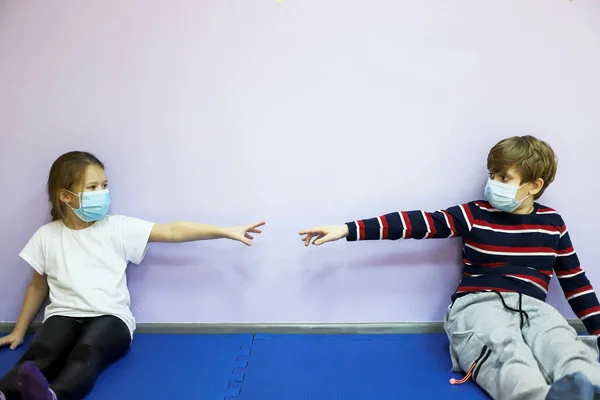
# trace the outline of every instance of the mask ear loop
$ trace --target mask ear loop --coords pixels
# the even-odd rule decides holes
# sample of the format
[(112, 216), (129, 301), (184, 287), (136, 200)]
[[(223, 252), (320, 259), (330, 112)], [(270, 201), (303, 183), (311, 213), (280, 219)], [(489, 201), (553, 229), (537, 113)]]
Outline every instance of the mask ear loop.
[[(74, 212), (82, 208), (82, 198), (81, 194), (78, 194), (71, 191), (67, 189), (63, 189), (69, 192), (73, 195), (78, 197), (79, 199), (79, 208), (76, 209), (69, 204), (65, 204)], [(83, 221), (88, 225), (86, 226), (91, 226), (91, 223), (86, 221)]]
[[(526, 197), (520, 200), (517, 201), (521, 204), (527, 199), (532, 196), (530, 195), (532, 194), (528, 194)], [(519, 190), (527, 185), (531, 183), (532, 182), (527, 182), (529, 183), (526, 183), (517, 188), (517, 190)]]
[(65, 190), (73, 195), (78, 197), (79, 199), (79, 208), (76, 209), (69, 204), (66, 204), (67, 206), (73, 210), (78, 210), (82, 205), (81, 194), (78, 194), (73, 192), (68, 189), (63, 189)]

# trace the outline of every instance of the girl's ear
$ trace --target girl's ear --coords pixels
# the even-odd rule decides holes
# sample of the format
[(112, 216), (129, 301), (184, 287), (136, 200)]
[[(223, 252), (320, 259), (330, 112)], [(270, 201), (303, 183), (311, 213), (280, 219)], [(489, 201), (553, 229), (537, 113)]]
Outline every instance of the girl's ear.
[(70, 203), (71, 199), (71, 193), (64, 189), (60, 189), (58, 199), (59, 197), (59, 200), (65, 203)]
[(65, 189), (61, 189), (59, 192), (59, 200), (64, 203), (76, 209), (79, 207), (79, 200), (78, 196), (69, 191)]

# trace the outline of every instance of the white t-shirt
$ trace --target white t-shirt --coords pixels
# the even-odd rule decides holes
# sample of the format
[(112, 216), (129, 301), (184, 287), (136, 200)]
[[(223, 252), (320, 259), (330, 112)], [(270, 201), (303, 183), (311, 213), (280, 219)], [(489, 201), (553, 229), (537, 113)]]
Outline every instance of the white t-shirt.
[(47, 275), (50, 303), (45, 309), (44, 321), (54, 315), (73, 317), (91, 317), (105, 315), (112, 315), (120, 318), (127, 324), (132, 335), (135, 329), (135, 320), (130, 309), (130, 295), (127, 287), (126, 268), (129, 262), (139, 264), (145, 256), (147, 245), (154, 223), (125, 216), (106, 216), (88, 228), (81, 230), (72, 230), (66, 227), (62, 221), (54, 221), (39, 228), (19, 255), (36, 270), (40, 275)]

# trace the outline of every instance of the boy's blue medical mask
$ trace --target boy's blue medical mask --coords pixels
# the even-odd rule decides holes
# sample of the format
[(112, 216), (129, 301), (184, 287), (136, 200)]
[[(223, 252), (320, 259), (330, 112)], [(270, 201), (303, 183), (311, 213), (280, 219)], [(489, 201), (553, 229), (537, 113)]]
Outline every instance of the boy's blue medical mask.
[(502, 183), (489, 178), (484, 191), (485, 197), (494, 208), (506, 212), (511, 212), (517, 209), (529, 195), (521, 200), (516, 200), (517, 191), (527, 184), (519, 186), (519, 187)]

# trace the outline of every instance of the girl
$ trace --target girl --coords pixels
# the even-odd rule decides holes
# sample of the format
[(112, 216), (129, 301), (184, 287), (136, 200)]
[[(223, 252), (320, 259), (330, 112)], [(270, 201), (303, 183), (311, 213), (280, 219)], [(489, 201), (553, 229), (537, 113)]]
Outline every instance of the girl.
[(33, 236), (19, 255), (34, 269), (34, 274), (26, 293), (20, 316), (12, 333), (0, 339), (0, 346), (10, 346), (11, 351), (23, 343), (23, 337), (46, 297), (50, 296), (50, 302), (45, 311), (44, 322), (35, 335), (27, 351), (13, 369), (0, 380), (0, 400), (79, 400), (89, 393), (102, 370), (125, 355), (130, 347), (135, 326), (135, 320), (130, 310), (130, 297), (126, 284), (126, 267), (129, 262), (139, 264), (144, 258), (148, 242), (183, 242), (222, 238), (237, 240), (249, 246), (253, 237), (250, 233), (261, 233), (262, 222), (246, 226), (226, 228), (187, 222), (157, 224), (129, 217), (107, 215), (111, 201), (103, 164), (91, 153), (75, 151), (64, 154), (55, 161), (49, 173), (48, 192), (51, 209), (52, 222), (41, 227)]

